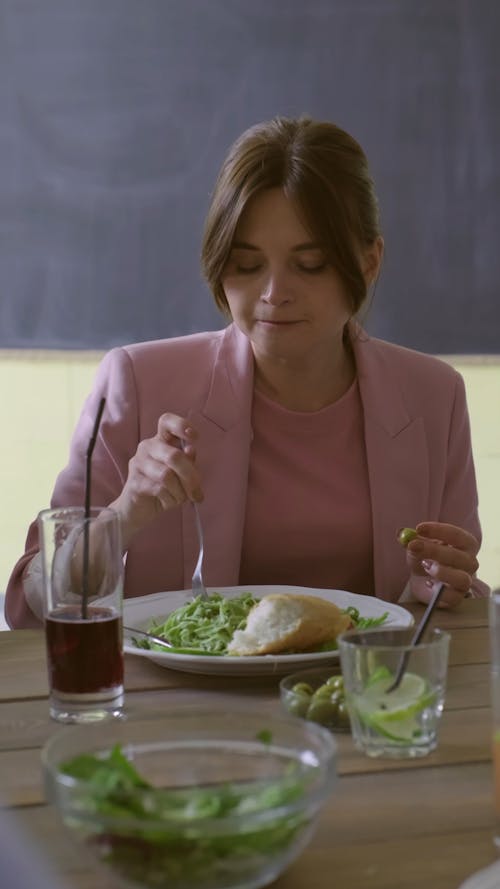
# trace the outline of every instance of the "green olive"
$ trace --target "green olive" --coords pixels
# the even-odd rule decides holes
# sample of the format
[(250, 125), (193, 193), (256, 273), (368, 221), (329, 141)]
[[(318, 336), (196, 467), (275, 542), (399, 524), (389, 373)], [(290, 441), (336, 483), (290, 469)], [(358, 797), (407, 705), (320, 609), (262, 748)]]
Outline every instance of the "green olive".
[(331, 724), (336, 720), (337, 712), (337, 704), (326, 698), (316, 700), (313, 698), (307, 711), (307, 719), (322, 724)]
[(412, 528), (402, 528), (398, 533), (398, 541), (402, 546), (407, 547), (410, 542), (418, 536), (418, 534), (416, 530)]
[(311, 696), (302, 694), (291, 694), (286, 696), (285, 701), (285, 705), (288, 712), (296, 716), (305, 718), (311, 702)]
[(318, 705), (323, 702), (327, 702), (334, 707), (343, 699), (343, 694), (337, 690), (332, 692), (331, 689), (325, 689), (323, 692), (323, 686), (320, 694), (317, 693), (321, 690), (319, 688), (312, 697), (310, 702), (311, 706), (318, 704)]
[(317, 700), (322, 699), (329, 699), (332, 692), (331, 687), (326, 683), (317, 688), (314, 692), (312, 697)]
[(313, 688), (309, 684), (305, 682), (298, 682), (292, 687), (291, 691), (296, 694), (303, 695), (312, 696), (313, 692)]
[(333, 675), (327, 680), (326, 685), (331, 689), (336, 689), (343, 690), (343, 675)]
[(337, 709), (337, 715), (338, 723), (340, 727), (348, 727), (350, 724), (348, 709), (344, 700), (338, 704)]

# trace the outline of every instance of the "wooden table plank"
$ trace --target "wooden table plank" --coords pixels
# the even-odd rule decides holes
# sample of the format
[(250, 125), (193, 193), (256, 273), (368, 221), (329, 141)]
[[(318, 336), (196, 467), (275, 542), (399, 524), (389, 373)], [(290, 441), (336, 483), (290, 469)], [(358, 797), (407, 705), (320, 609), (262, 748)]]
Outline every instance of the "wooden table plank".
[[(355, 748), (350, 735), (337, 735), (338, 751), (337, 769), (340, 776), (383, 774), (395, 773), (406, 776), (415, 771), (420, 773), (439, 766), (454, 767), (467, 764), (487, 764), (491, 772), (491, 718), (489, 708), (476, 708), (473, 720), (467, 710), (444, 711), (437, 750), (425, 757), (407, 761), (367, 757)], [(40, 758), (40, 746), (56, 731), (68, 731), (65, 727), (56, 727), (39, 712), (39, 702), (35, 702), (29, 719), (24, 723), (14, 722), (10, 739), (6, 728), (2, 729), (2, 751), (0, 755), (0, 784), (4, 801), (7, 805), (17, 806), (37, 804), (44, 800), (42, 785)], [(171, 690), (138, 695), (135, 704), (133, 695), (131, 709), (138, 717), (142, 711), (175, 709), (180, 703), (187, 702), (195, 706), (200, 697), (195, 691)], [(271, 700), (265, 701), (261, 699), (258, 703), (264, 728), (275, 710), (276, 702)], [(222, 697), (229, 711), (234, 698), (229, 693), (220, 692), (205, 695), (204, 703), (219, 702)], [(24, 735), (23, 746), (14, 743), (20, 730)]]
[(0, 701), (19, 699), (30, 699), (47, 695), (48, 691), (46, 659), (43, 632), (37, 629), (33, 630), (5, 631), (0, 633), (1, 680), (0, 685)]
[[(44, 639), (42, 630), (20, 630), (0, 633), (0, 657), (2, 664), (2, 681), (0, 685), (0, 702), (10, 700), (26, 700), (48, 696), (47, 672)], [(272, 677), (215, 677), (183, 673), (162, 668), (143, 657), (127, 655), (125, 659), (126, 687), (131, 690), (176, 687), (208, 689), (220, 688), (223, 682), (228, 689), (244, 693), (257, 688), (264, 691), (277, 681)], [(450, 653), (450, 664), (484, 664), (489, 662), (489, 641), (484, 600), (468, 600), (472, 607), (463, 611), (460, 626), (458, 613), (444, 611), (439, 614), (437, 622), (444, 628), (451, 624), (455, 626)], [(422, 606), (411, 606), (417, 617), (422, 613)]]
[(472, 720), (468, 711), (448, 711), (443, 714), (439, 735), (437, 749), (425, 757), (408, 760), (377, 758), (370, 758), (356, 750), (349, 735), (337, 735), (340, 753), (339, 760), (339, 770), (342, 775), (351, 774), (368, 774), (381, 771), (385, 773), (416, 770), (421, 771), (440, 765), (445, 766), (468, 763), (489, 763), (491, 759), (491, 717), (489, 708), (477, 708)]
[(288, 871), (272, 884), (272, 889), (322, 889), (337, 886), (341, 889), (458, 889), (459, 885), (469, 874), (497, 860), (490, 836), (482, 829), (469, 829), (461, 832), (440, 832), (430, 837), (412, 837), (392, 839), (388, 836), (381, 842), (361, 842), (354, 836), (351, 843), (339, 845), (333, 836), (329, 845), (311, 845)]
[[(41, 746), (51, 734), (62, 729), (59, 725), (48, 718), (48, 698), (38, 698), (18, 701), (8, 699), (0, 706), (0, 751), (16, 750)], [(490, 704), (489, 666), (484, 664), (450, 667), (445, 707), (444, 728), (449, 724), (448, 711), (457, 710), (463, 713), (458, 722), (470, 723), (471, 719), (470, 711), (482, 708), (487, 710)], [(125, 698), (125, 711), (139, 704), (143, 707), (160, 709), (168, 706), (168, 696), (177, 690), (164, 688), (154, 688), (147, 691), (127, 690)], [(244, 692), (249, 698), (254, 697), (259, 701), (273, 701), (276, 707), (281, 706), (278, 702), (278, 687), (274, 684), (257, 689), (246, 688)], [(231, 696), (234, 692), (232, 688), (222, 684), (206, 690), (206, 695), (215, 694)], [(176, 691), (186, 696), (193, 693), (198, 694), (198, 690), (181, 688)], [(479, 716), (482, 731), (488, 720), (488, 713)]]
[[(450, 630), (466, 627), (488, 627), (488, 599), (480, 598), (482, 599), (465, 599), (458, 608), (451, 609), (437, 608), (431, 619), (430, 626)], [(411, 612), (414, 617), (416, 624), (425, 611), (425, 606), (417, 603), (405, 603), (404, 607)]]
[[(491, 837), (491, 825), (483, 813), (479, 827), (467, 824), (461, 829), (447, 819), (448, 807), (442, 806), (441, 819), (432, 822), (433, 831), (404, 834), (395, 817), (384, 826), (383, 813), (377, 807), (379, 800), (378, 796), (360, 809), (379, 829), (373, 837), (365, 838), (363, 825), (357, 826), (357, 812), (344, 809), (345, 799), (339, 800), (334, 821), (325, 814), (321, 817), (311, 843), (285, 873), (272, 884), (272, 889), (357, 889), (455, 889), (470, 873), (495, 861), (496, 854)], [(63, 874), (68, 889), (116, 889), (116, 883), (106, 877), (83, 851), (69, 842), (61, 842), (61, 826), (57, 815), (51, 807), (31, 807), (18, 811), (19, 825), (40, 842), (56, 868)], [(414, 806), (415, 824), (425, 822), (432, 810), (425, 798)], [(475, 782), (471, 775), (471, 788)]]

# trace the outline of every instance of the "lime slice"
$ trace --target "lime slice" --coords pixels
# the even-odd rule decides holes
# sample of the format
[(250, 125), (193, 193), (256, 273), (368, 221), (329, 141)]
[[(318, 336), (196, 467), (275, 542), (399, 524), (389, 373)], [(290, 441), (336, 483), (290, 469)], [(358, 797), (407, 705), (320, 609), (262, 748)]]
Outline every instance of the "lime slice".
[[(385, 679), (392, 681), (393, 675), (387, 666), (383, 665), (380, 665), (373, 670), (370, 674), (367, 681), (366, 686), (367, 688), (375, 685), (381, 681)], [(390, 683), (388, 680), (386, 687), (389, 687)]]
[(358, 700), (358, 705), (363, 711), (384, 721), (393, 721), (407, 718), (421, 711), (426, 705), (428, 701), (428, 686), (426, 680), (417, 674), (405, 673), (398, 687), (387, 695), (386, 691), (393, 682), (393, 676), (389, 671), (388, 675), (371, 676), (368, 681), (363, 694)]
[(422, 729), (415, 717), (410, 717), (407, 719), (403, 719), (396, 722), (391, 722), (379, 721), (374, 717), (370, 724), (371, 728), (384, 737), (393, 741), (407, 744), (418, 739), (422, 734)]
[(415, 717), (435, 701), (436, 694), (428, 685), (427, 681), (417, 674), (405, 673), (398, 688), (388, 694), (386, 692), (393, 680), (393, 674), (383, 675), (381, 671), (376, 675), (371, 675), (362, 694), (356, 698), (356, 708), (359, 717), (364, 723), (384, 736), (395, 740), (408, 742), (421, 735), (421, 728)]

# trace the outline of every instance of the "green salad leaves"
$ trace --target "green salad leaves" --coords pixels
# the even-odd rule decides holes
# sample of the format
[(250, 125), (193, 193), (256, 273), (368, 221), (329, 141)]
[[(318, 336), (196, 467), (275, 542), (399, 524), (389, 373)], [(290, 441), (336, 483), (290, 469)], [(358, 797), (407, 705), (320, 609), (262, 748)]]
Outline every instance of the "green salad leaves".
[[(366, 629), (375, 627), (384, 623), (388, 615), (388, 611), (379, 616), (370, 618), (361, 616), (358, 609), (353, 606), (349, 606), (342, 611), (348, 614), (351, 618), (354, 628), (359, 629)], [(337, 640), (335, 639), (321, 644), (316, 650), (318, 651), (325, 652), (339, 649), (338, 648)]]
[[(109, 753), (98, 756), (83, 754), (65, 763), (61, 771), (83, 783), (66, 818), (73, 828), (80, 828), (86, 840), (94, 846), (101, 860), (141, 886), (160, 887), (181, 885), (212, 886), (224, 884), (230, 871), (244, 880), (262, 867), (263, 856), (275, 856), (286, 850), (310, 815), (300, 811), (300, 802), (307, 791), (307, 776), (298, 774), (294, 764), (286, 777), (237, 783), (231, 782), (200, 787), (183, 787), (167, 790), (150, 786), (138, 773), (117, 744)], [(221, 820), (221, 829), (214, 829), (214, 820)], [(258, 814), (267, 812), (269, 816), (260, 821)]]
[(387, 611), (376, 617), (362, 617), (358, 609), (352, 606), (348, 606), (347, 608), (343, 609), (344, 613), (349, 614), (356, 629), (364, 629), (376, 627), (384, 623), (388, 616), (388, 612)]

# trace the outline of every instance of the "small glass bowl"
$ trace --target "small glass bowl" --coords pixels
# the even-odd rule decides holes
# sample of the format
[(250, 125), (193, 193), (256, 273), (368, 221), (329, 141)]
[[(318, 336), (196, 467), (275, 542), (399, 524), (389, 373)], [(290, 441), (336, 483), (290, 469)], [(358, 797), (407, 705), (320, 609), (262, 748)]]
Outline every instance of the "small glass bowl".
[(316, 668), (300, 671), (283, 678), (280, 683), (280, 697), (283, 706), (288, 713), (308, 721), (317, 723), (334, 732), (341, 732), (345, 733), (350, 731), (350, 722), (343, 691), (343, 680), (340, 666), (333, 665), (329, 667)]

